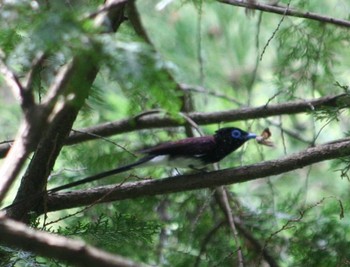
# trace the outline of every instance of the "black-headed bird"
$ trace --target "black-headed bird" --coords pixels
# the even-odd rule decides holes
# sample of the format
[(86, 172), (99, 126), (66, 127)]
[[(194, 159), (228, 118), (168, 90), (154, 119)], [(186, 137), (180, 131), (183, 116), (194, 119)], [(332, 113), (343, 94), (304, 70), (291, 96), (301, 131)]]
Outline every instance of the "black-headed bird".
[(104, 172), (70, 183), (48, 190), (48, 193), (52, 193), (104, 178), (116, 174), (128, 171), (135, 168), (151, 166), (162, 165), (177, 168), (186, 168), (199, 169), (209, 164), (218, 162), (237, 149), (250, 139), (254, 139), (258, 136), (256, 134), (247, 132), (237, 128), (231, 127), (218, 129), (214, 135), (199, 137), (193, 137), (171, 142), (164, 143), (138, 151), (145, 156), (133, 163), (122, 166), (115, 169)]

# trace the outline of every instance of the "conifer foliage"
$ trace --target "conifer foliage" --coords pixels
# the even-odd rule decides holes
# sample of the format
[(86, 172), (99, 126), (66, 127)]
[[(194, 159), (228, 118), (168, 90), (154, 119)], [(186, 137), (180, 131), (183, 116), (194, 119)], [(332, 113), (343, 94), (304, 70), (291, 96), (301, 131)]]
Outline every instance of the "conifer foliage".
[[(350, 124), (348, 119), (350, 103), (350, 32), (350, 2), (346, 0), (326, 1), (240, 1), (236, 0), (194, 1), (155, 0), (147, 1), (119, 0), (34, 1), (25, 0), (10, 0), (1, 2), (0, 23), (0, 266), (322, 266), (348, 266), (350, 261), (349, 214)], [(137, 161), (140, 149), (160, 143), (189, 137), (214, 134), (221, 127), (236, 127), (259, 134), (263, 132), (262, 142), (249, 142), (219, 163), (202, 170), (174, 169), (164, 166), (137, 169), (63, 191), (49, 192), (53, 188)]]

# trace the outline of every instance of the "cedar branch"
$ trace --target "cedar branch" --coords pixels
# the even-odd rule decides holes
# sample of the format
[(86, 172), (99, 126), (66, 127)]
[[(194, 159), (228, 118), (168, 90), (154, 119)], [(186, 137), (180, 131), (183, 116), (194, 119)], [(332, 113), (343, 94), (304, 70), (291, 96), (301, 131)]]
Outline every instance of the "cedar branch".
[(45, 232), (32, 229), (24, 224), (7, 218), (3, 215), (0, 215), (0, 245), (13, 246), (20, 249), (33, 252), (46, 257), (53, 257), (56, 259), (63, 260), (76, 266), (105, 267), (141, 267), (146, 265), (136, 263), (130, 260), (114, 254), (114, 255), (105, 252), (88, 245), (84, 242), (75, 240)]

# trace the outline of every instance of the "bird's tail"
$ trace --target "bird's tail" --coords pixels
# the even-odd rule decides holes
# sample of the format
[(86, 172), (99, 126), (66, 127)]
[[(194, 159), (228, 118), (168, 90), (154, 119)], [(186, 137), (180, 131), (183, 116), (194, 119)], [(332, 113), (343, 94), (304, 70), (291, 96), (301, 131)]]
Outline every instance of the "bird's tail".
[(27, 197), (26, 199), (22, 199), (15, 202), (4, 208), (2, 209), (6, 210), (23, 203), (24, 202), (34, 200), (41, 197), (47, 192), (48, 194), (60, 191), (66, 189), (70, 188), (90, 182), (98, 180), (112, 175), (128, 171), (151, 160), (155, 156), (146, 156), (135, 162), (130, 164), (119, 167), (115, 169), (96, 174), (77, 181), (56, 187), (53, 188), (47, 191), (40, 193), (37, 194), (31, 197)]
[(60, 191), (66, 189), (70, 188), (87, 183), (102, 179), (103, 178), (120, 173), (128, 171), (138, 166), (151, 160), (155, 156), (146, 156), (135, 162), (130, 164), (119, 167), (115, 169), (96, 174), (77, 181), (63, 185), (53, 188), (47, 191), (48, 193), (52, 193)]

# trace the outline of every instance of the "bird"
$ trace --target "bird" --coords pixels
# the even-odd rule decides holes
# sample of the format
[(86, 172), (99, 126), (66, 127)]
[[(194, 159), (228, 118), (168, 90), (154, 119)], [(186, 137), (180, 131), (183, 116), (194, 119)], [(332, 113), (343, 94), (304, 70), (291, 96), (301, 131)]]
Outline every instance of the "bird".
[(180, 140), (163, 143), (137, 151), (145, 156), (135, 162), (130, 164), (124, 165), (108, 171), (103, 172), (69, 183), (49, 189), (31, 197), (17, 201), (3, 209), (7, 210), (22, 203), (31, 201), (41, 197), (45, 194), (50, 194), (94, 181), (117, 174), (132, 170), (136, 168), (163, 165), (175, 168), (189, 168), (197, 170), (206, 166), (206, 165), (218, 162), (239, 148), (247, 141), (251, 139), (256, 139), (258, 143), (264, 144), (271, 134), (260, 139), (256, 134), (244, 131), (238, 128), (232, 127), (225, 127), (217, 130), (214, 135), (187, 138)]
[(254, 139), (258, 136), (253, 133), (247, 132), (235, 127), (225, 127), (217, 130), (214, 135), (187, 138), (180, 140), (163, 143), (137, 151), (145, 156), (135, 162), (107, 171), (100, 173), (63, 185), (51, 189), (46, 192), (52, 193), (94, 181), (113, 175), (125, 172), (136, 168), (163, 165), (175, 168), (184, 168), (199, 169), (205, 167), (206, 165), (218, 162), (243, 145), (247, 140)]

